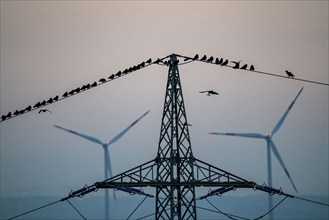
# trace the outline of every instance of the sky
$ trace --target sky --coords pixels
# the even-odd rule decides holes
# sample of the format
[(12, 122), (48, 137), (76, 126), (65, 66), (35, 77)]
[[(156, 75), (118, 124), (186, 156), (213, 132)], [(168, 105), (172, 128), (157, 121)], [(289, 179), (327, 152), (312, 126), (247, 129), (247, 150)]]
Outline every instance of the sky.
[[(328, 64), (328, 1), (119, 1), (1, 1), (1, 48), (1, 78), (0, 111), (2, 115), (71, 90), (137, 64), (150, 58), (157, 59), (174, 53), (192, 57), (197, 54), (217, 57), (254, 65), (256, 70), (283, 75), (289, 70), (299, 78), (325, 83), (329, 83)], [(65, 196), (73, 189), (79, 189), (85, 184), (91, 184), (104, 179), (103, 160), (103, 149), (99, 146), (55, 128), (55, 124), (96, 137), (104, 141), (109, 140), (149, 109), (149, 114), (109, 149), (114, 174), (118, 174), (155, 158), (158, 146), (168, 68), (160, 65), (152, 65), (143, 69), (47, 107), (52, 113), (39, 114), (34, 111), (0, 123), (1, 198), (18, 196), (32, 190), (32, 195), (46, 195)], [(298, 190), (298, 195), (328, 195), (329, 179), (328, 175), (329, 159), (328, 146), (329, 122), (328, 86), (255, 73), (198, 62), (193, 62), (179, 67), (187, 118), (192, 125), (189, 129), (194, 157), (199, 159), (243, 178), (262, 184), (267, 181), (266, 152), (266, 142), (262, 140), (208, 135), (209, 132), (255, 132), (266, 134), (271, 131), (302, 87), (303, 91), (282, 126), (273, 139)], [(273, 186), (292, 194), (296, 194), (277, 160), (272, 156)], [(210, 97), (198, 92), (210, 89), (218, 91), (221, 95)], [(249, 195), (254, 191), (241, 191), (241, 195)]]

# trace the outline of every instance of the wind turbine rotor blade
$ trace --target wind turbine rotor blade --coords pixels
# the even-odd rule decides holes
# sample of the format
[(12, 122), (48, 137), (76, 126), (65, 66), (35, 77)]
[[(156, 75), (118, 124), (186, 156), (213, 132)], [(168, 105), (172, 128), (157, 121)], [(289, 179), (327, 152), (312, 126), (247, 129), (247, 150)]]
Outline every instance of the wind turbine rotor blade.
[(256, 133), (221, 133), (215, 132), (211, 132), (208, 134), (215, 135), (219, 135), (234, 136), (241, 137), (256, 138), (264, 139), (265, 137), (264, 135)]
[(79, 133), (75, 131), (67, 129), (57, 125), (55, 125), (53, 126), (57, 128), (68, 132), (81, 137), (93, 142), (98, 144), (103, 145), (103, 142), (96, 138), (91, 136), (85, 135), (86, 134)]
[(303, 86), (295, 98), (286, 111), (276, 125), (272, 131), (272, 135), (276, 133), (279, 129), (283, 123), (288, 114), (293, 106), (297, 99), (301, 93), (304, 87)]
[(137, 119), (131, 124), (126, 128), (118, 134), (108, 142), (108, 145), (112, 144), (117, 141), (131, 128), (144, 117), (151, 111), (148, 111), (146, 112), (141, 116)]
[[(108, 150), (106, 156), (107, 157), (107, 161), (108, 163), (106, 168), (108, 173), (109, 173), (109, 178), (113, 177), (112, 176), (112, 167), (110, 157)], [(116, 199), (116, 195), (114, 189), (113, 191), (113, 197), (115, 201)]]
[(291, 183), (293, 187), (297, 194), (297, 189), (294, 183), (291, 178), (289, 173), (279, 153), (279, 152), (276, 147), (273, 141), (270, 139), (269, 143), (274, 154), (278, 160), (285, 172)]

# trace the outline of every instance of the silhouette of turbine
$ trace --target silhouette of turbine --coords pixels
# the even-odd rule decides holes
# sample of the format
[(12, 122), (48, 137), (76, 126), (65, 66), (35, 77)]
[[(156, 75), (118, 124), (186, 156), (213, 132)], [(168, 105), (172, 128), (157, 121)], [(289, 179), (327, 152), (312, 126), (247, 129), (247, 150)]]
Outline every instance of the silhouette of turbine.
[[(268, 186), (272, 188), (272, 177), (271, 158), (271, 151), (272, 151), (282, 167), (290, 181), (295, 191), (297, 192), (296, 186), (293, 182), (291, 177), (279, 153), (279, 152), (272, 139), (273, 135), (277, 132), (283, 123), (288, 114), (292, 108), (297, 99), (301, 93), (303, 89), (303, 86), (295, 98), (281, 118), (277, 123), (273, 129), (271, 133), (265, 135), (256, 133), (225, 133), (211, 132), (208, 134), (217, 135), (221, 135), (236, 136), (241, 137), (256, 138), (265, 139), (267, 144), (267, 157), (268, 179)], [(273, 196), (269, 195), (269, 209), (271, 210), (273, 206), (273, 202), (272, 197)]]
[[(114, 143), (120, 139), (124, 134), (138, 122), (150, 112), (151, 111), (147, 111), (141, 116), (132, 123), (130, 125), (115, 136), (109, 141), (107, 141), (103, 142), (96, 138), (91, 136), (76, 132), (77, 131), (70, 130), (57, 125), (54, 125), (54, 127), (58, 128), (86, 139), (95, 143), (103, 146), (104, 152), (104, 171), (105, 179), (111, 178), (112, 176), (112, 169), (108, 148), (108, 146)], [(109, 193), (107, 189), (105, 191), (105, 219), (108, 220), (109, 218)], [(114, 190), (113, 193), (114, 199), (116, 198)]]

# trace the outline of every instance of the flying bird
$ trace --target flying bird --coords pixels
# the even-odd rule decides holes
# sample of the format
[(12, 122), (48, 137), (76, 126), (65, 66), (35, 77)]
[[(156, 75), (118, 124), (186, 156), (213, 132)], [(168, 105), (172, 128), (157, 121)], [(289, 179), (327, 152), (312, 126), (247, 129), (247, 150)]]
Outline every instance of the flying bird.
[(41, 111), (40, 109), (38, 113), (40, 113), (38, 114), (48, 112), (52, 113), (53, 112), (47, 109), (41, 109)]
[(237, 62), (236, 61), (232, 61), (230, 62), (235, 63), (235, 66), (231, 67), (234, 69), (238, 69), (240, 65), (241, 60)]
[(220, 94), (212, 90), (208, 90), (206, 91), (201, 91), (198, 93), (207, 93), (207, 96), (215, 95), (219, 95)]
[(199, 59), (199, 55), (197, 54), (196, 54), (193, 59), (194, 60), (198, 60)]
[(289, 71), (287, 70), (285, 71), (288, 76), (288, 78), (292, 78), (292, 79), (296, 76)]

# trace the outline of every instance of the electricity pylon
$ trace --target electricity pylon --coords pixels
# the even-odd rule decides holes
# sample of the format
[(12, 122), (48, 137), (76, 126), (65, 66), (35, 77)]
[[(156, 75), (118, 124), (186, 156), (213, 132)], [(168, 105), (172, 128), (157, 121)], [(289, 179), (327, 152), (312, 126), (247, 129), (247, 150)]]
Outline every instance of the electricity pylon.
[(204, 187), (227, 186), (238, 188), (252, 188), (255, 184), (195, 158), (193, 155), (189, 133), (181, 83), (180, 81), (177, 58), (175, 54), (171, 54), (170, 58), (168, 75), (161, 126), (160, 137), (157, 156), (152, 160), (102, 182), (95, 183), (97, 188), (115, 188), (120, 189), (120, 187), (156, 187), (156, 195), (155, 219), (174, 220), (197, 219), (195, 191), (196, 187), (206, 186)]

